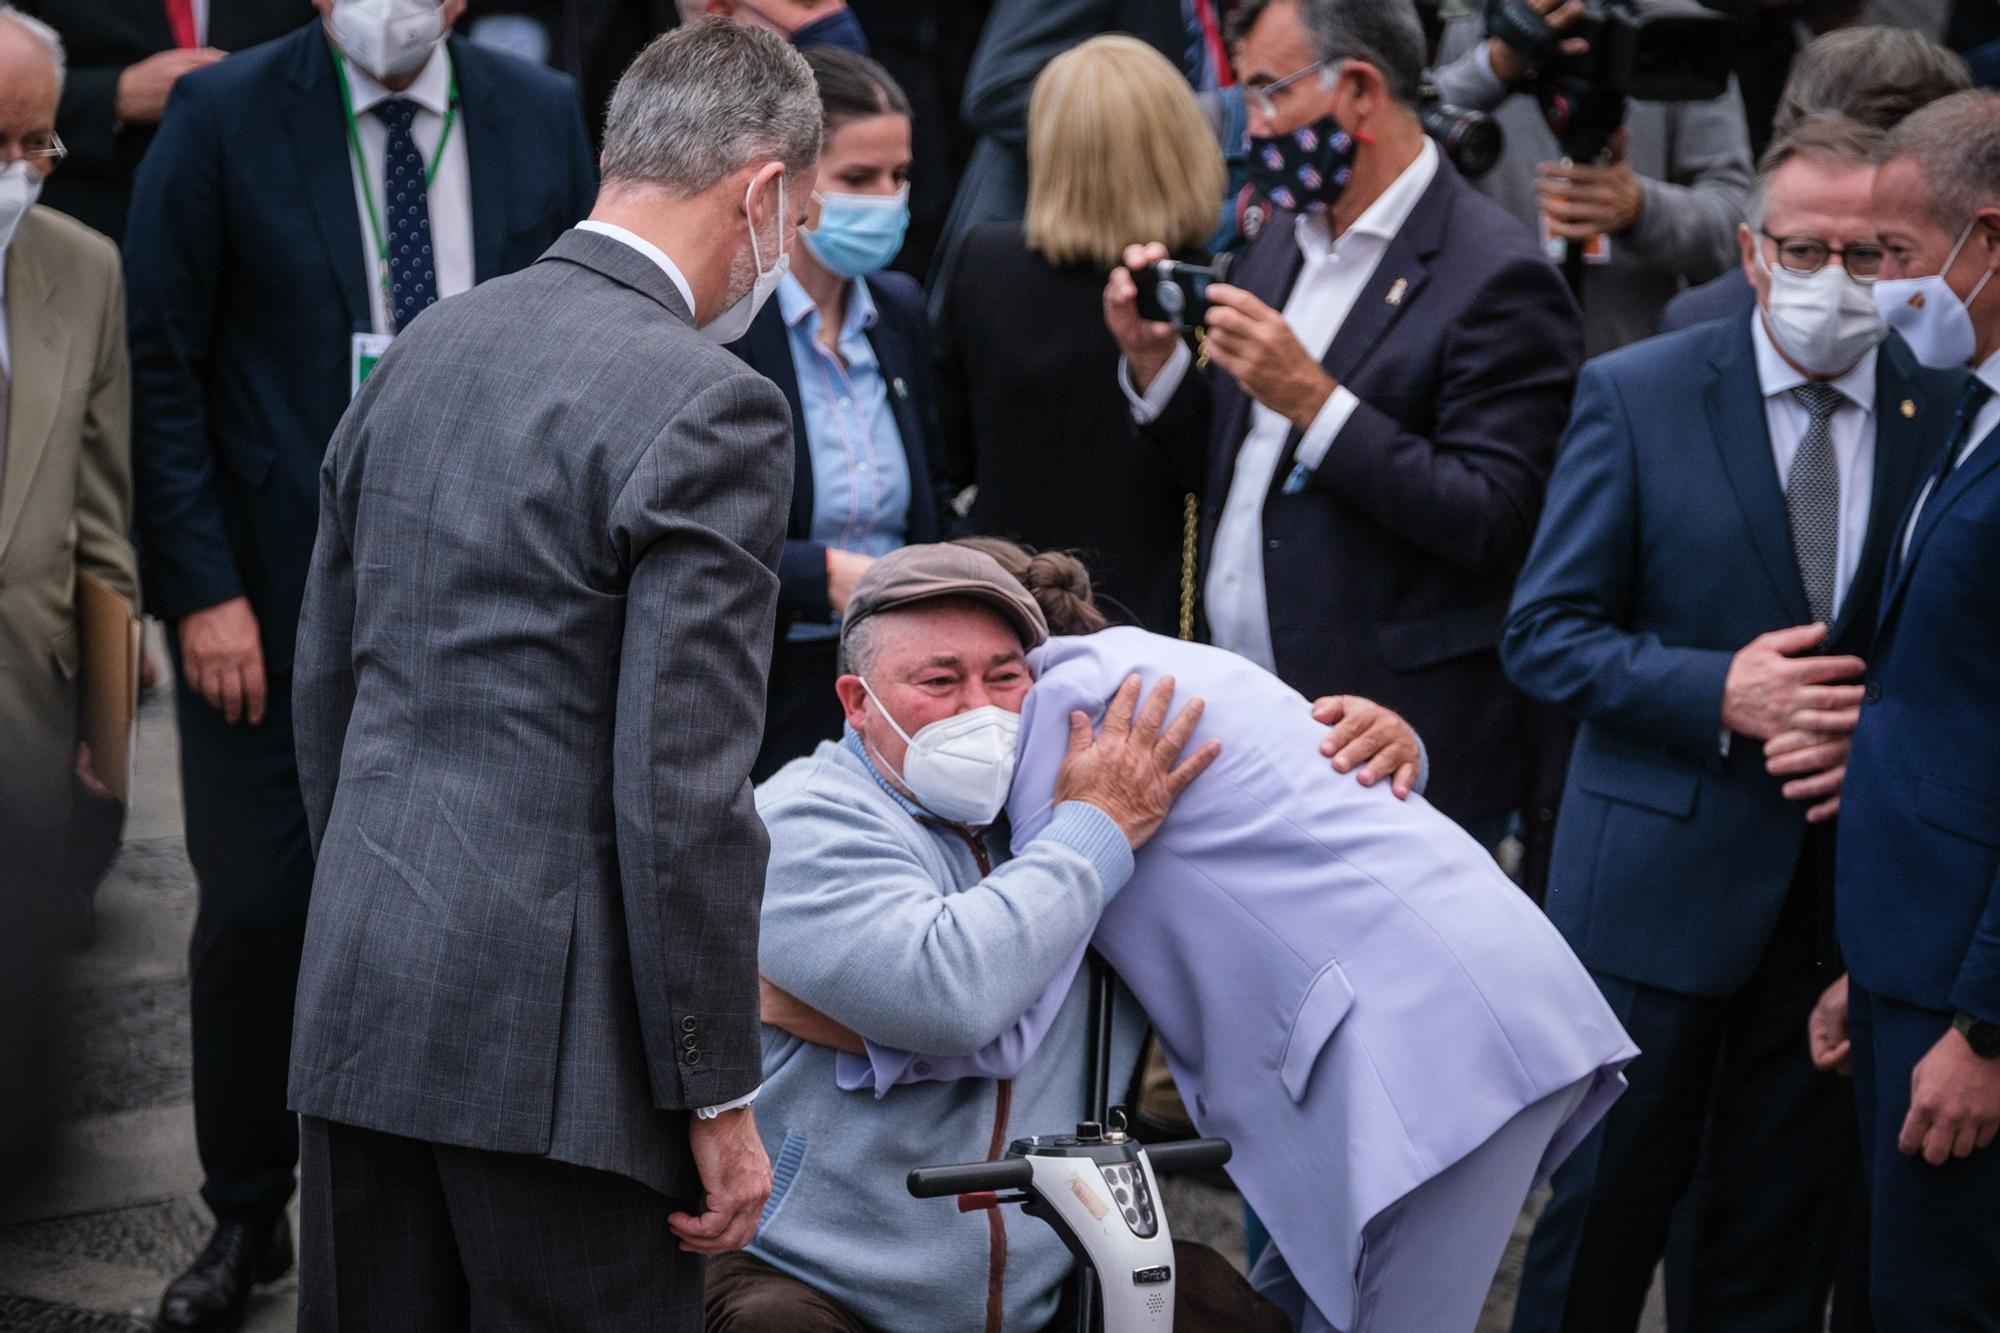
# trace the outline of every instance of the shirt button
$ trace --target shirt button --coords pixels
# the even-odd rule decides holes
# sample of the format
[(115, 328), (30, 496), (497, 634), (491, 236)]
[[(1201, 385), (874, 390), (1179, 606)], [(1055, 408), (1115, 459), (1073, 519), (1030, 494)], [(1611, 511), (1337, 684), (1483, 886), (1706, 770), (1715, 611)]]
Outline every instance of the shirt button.
[(844, 409), (851, 407), (851, 401), (848, 397), (843, 397), (838, 400), (838, 406)]
[(857, 471), (863, 474), (871, 472), (871, 465), (865, 462), (857, 463)]

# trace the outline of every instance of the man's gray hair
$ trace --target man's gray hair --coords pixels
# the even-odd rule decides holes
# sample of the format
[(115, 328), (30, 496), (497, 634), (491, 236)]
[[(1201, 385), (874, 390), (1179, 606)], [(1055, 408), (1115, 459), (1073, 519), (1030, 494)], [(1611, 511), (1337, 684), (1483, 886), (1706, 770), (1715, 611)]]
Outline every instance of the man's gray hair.
[(696, 195), (751, 162), (777, 160), (790, 176), (811, 167), (820, 152), (823, 113), (811, 69), (783, 38), (759, 28), (722, 19), (705, 19), (657, 38), (637, 57), (618, 82), (610, 103), (600, 171), (606, 185), (621, 182), (656, 185), (682, 196)]
[(1773, 135), (1783, 135), (1797, 120), (1816, 112), (1836, 112), (1886, 132), (1918, 108), (1974, 85), (1963, 58), (1933, 40), (1909, 29), (1872, 26), (1844, 27), (1816, 38), (1798, 53), (1784, 85), (1773, 120)]
[(1797, 159), (1837, 167), (1866, 167), (1880, 160), (1888, 139), (1881, 131), (1832, 111), (1821, 111), (1797, 119), (1790, 128), (1773, 139), (1760, 160), (1748, 194), (1745, 220), (1753, 230), (1761, 228), (1765, 219), (1770, 187), (1777, 173), (1787, 163)]
[(23, 31), (43, 49), (52, 63), (58, 95), (62, 92), (66, 79), (66, 56), (62, 41), (55, 29), (39, 19), (25, 13), (10, 4), (0, 3), (0, 25), (10, 24)]
[(894, 615), (893, 610), (866, 617), (842, 637), (839, 654), (839, 669), (842, 673), (866, 677), (872, 669), (877, 651), (876, 633), (885, 619)]
[(1354, 59), (1372, 65), (1382, 73), (1393, 97), (1412, 109), (1420, 101), (1426, 54), (1424, 32), (1412, 0), (1299, 0), (1299, 12), (1322, 60)]
[(2000, 207), (2000, 94), (1986, 91), (1967, 91), (1947, 97), (1912, 113), (1890, 135), (1887, 158), (1913, 160), (1924, 185), (1924, 207), (1939, 224), (1956, 237), (1969, 223), (1978, 209)]

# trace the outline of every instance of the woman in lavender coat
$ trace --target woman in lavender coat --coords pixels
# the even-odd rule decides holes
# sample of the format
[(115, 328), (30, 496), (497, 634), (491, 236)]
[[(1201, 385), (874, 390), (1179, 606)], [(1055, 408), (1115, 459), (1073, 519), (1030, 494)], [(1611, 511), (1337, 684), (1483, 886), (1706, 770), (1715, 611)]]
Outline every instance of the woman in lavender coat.
[[(1047, 823), (1075, 710), (1096, 721), (1123, 679), (1173, 676), (1177, 695), (1208, 701), (1190, 749), (1219, 738), (1222, 755), (1177, 801), (1089, 942), (1144, 1004), (1197, 1129), (1233, 1141), (1230, 1174), (1273, 1237), (1251, 1278), (1300, 1328), (1435, 1333), (1471, 1330), (1525, 1197), (1584, 1137), (1625, 1085), (1620, 1071), (1638, 1052), (1558, 933), (1471, 837), (1425, 802), (1330, 772), (1310, 703), (1270, 674), (1230, 652), (1121, 627), (1105, 629), (1076, 562), (977, 542), (1032, 589), (1057, 636), (1029, 656), (1037, 682), (1027, 697), (1008, 815), (1018, 845)], [(988, 1050), (964, 1059), (923, 1058), (930, 1078), (1009, 1077), (1035, 1048), (1082, 960), (1081, 950), (1036, 1006)], [(868, 1046), (867, 1057), (842, 1056), (842, 1084), (882, 1089), (915, 1079), (917, 1055)]]

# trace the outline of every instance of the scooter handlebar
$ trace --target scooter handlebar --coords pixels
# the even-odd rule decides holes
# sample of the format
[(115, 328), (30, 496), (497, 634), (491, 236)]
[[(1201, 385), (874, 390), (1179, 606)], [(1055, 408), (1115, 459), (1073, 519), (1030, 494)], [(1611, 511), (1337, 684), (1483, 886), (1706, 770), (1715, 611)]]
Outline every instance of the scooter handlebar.
[(1209, 1137), (1167, 1142), (1147, 1146), (1145, 1150), (1156, 1176), (1201, 1171), (1221, 1167), (1231, 1159), (1233, 1148), (1227, 1139)]
[(980, 1163), (913, 1168), (907, 1176), (907, 1190), (913, 1197), (936, 1198), (972, 1193), (1026, 1188), (1032, 1181), (1032, 1165), (1024, 1158), (1003, 1158), (998, 1160)]

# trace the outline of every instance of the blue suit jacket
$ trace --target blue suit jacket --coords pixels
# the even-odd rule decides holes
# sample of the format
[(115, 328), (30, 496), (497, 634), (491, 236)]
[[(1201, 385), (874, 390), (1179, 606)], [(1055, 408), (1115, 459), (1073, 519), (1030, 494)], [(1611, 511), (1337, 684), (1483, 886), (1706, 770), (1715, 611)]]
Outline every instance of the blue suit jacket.
[(1839, 837), (1837, 920), (1845, 958), (1858, 985), (1902, 1002), (1937, 1011), (1961, 1010), (2000, 1023), (2000, 710), (2000, 604), (1994, 585), (2000, 566), (2000, 438), (1988, 437), (1925, 503), (1908, 555), (1889, 575), (1862, 713), (1846, 775)]
[[(1733, 654), (1762, 632), (1811, 622), (1768, 435), (1748, 316), (1651, 339), (1588, 363), (1502, 642), (1503, 661), (1522, 689), (1581, 718), (1555, 837), (1545, 908), (1587, 965), (1603, 973), (1686, 994), (1725, 995), (1745, 983), (1766, 945), (1796, 871), (1806, 833), (1803, 805), (1785, 800), (1757, 742), (1736, 736), (1726, 757), (1721, 752), (1721, 699)], [(1956, 406), (1953, 376), (1923, 370), (1893, 336), (1878, 353), (1874, 490), (1865, 548), (1828, 650), (1868, 654), (1890, 532)]]
[[(866, 278), (879, 315), (867, 336), (890, 387), (889, 395), (911, 479), (907, 539), (911, 545), (939, 540), (939, 505), (928, 457), (938, 433), (930, 330), (921, 289), (913, 277), (888, 270)], [(781, 389), (791, 410), (795, 447), (795, 466), (788, 536), (781, 562), (777, 627), (780, 638), (792, 621), (827, 622), (833, 614), (827, 598), (826, 546), (811, 539), (815, 498), (810, 446), (795, 365), (786, 328), (775, 300), (766, 302), (743, 339), (730, 349)]]
[[(136, 183), (125, 248), (133, 369), (133, 454), (148, 608), (169, 620), (245, 594), (259, 617), (266, 669), (288, 672), (318, 513), (318, 473), (326, 445), (349, 402), (351, 334), (371, 327), (366, 273), (338, 77), (318, 20), (292, 34), (180, 79)], [(567, 77), (452, 37), (449, 47), (459, 88), (471, 181), (476, 281), (523, 269), (590, 208), (595, 193), (593, 165), (573, 84)]]
[[(1523, 804), (1534, 773), (1536, 709), (1507, 682), (1494, 651), (1515, 576), (1530, 542), (1582, 353), (1582, 333), (1570, 294), (1527, 230), (1442, 162), (1329, 345), (1321, 365), (1361, 401), (1302, 490), (1286, 488), (1301, 432), (1292, 431), (1262, 508), (1266, 592), (1277, 675), (1307, 696), (1346, 691), (1381, 701), (1407, 717), (1433, 749), (1432, 801), (1459, 820), (1510, 812)], [(1159, 417), (1140, 431), (1165, 447), (1186, 485), (1202, 494), (1201, 577), (1251, 418), (1252, 400), (1229, 376), (1188, 374)], [(1302, 266), (1291, 213), (1277, 212), (1235, 267), (1230, 281), (1281, 310)]]

